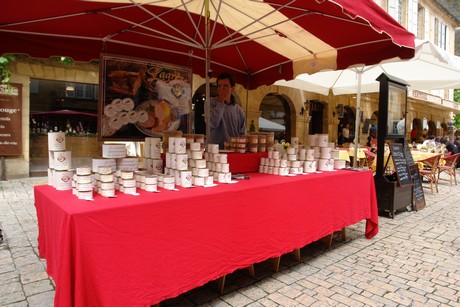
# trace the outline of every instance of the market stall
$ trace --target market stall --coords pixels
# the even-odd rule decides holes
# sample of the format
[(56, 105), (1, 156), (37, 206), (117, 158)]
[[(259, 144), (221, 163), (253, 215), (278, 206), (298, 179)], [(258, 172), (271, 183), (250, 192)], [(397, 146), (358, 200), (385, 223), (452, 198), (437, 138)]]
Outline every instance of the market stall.
[(49, 186), (38, 186), (34, 188), (39, 230), (38, 245), (40, 256), (47, 260), (47, 271), (56, 283), (55, 306), (144, 306), (154, 304), (173, 297), (244, 267), (291, 252), (336, 231), (365, 219), (366, 223), (365, 236), (370, 239), (378, 233), (378, 210), (372, 173), (342, 170), (287, 177), (253, 173), (250, 180), (208, 188), (198, 187), (168, 191), (161, 189), (159, 193), (140, 191), (138, 196), (117, 193), (117, 198), (106, 198), (96, 195), (93, 201), (80, 200), (72, 196), (70, 191), (59, 191)]

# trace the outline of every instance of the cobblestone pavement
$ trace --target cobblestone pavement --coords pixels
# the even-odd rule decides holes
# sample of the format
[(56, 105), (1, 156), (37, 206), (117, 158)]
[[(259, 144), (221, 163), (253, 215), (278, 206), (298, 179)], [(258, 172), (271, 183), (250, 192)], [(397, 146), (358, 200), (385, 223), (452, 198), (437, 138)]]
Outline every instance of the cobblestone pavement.
[[(255, 265), (256, 278), (251, 278), (245, 270), (239, 270), (228, 276), (223, 295), (219, 294), (214, 281), (173, 299), (163, 302), (162, 306), (373, 306), (460, 306), (460, 185), (452, 187), (446, 182), (440, 182), (440, 193), (433, 195), (425, 189), (427, 207), (417, 212), (401, 212), (393, 219), (379, 217), (380, 233), (370, 241), (364, 237), (364, 222), (347, 227), (347, 241), (341, 242), (338, 237), (334, 238), (332, 248), (328, 249), (318, 241), (301, 249), (301, 261), (297, 262), (292, 255), (282, 255), (280, 272), (273, 272), (269, 261)], [(0, 244), (0, 306), (53, 306), (54, 284), (45, 271), (46, 261), (38, 258), (37, 241), (37, 220), (33, 201), (33, 185), (46, 183), (46, 177), (7, 181), (0, 181), (0, 227), (3, 231), (4, 239)]]

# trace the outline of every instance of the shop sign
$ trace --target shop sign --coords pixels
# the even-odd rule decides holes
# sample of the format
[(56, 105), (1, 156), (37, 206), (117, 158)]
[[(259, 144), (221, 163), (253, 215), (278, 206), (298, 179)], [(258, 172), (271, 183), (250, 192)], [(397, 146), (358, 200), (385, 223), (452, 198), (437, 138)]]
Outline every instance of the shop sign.
[(98, 122), (98, 134), (100, 139), (107, 140), (131, 141), (135, 140), (142, 141), (147, 137), (160, 137), (166, 132), (182, 131), (184, 133), (189, 133), (191, 126), (192, 94), (191, 90), (192, 72), (190, 68), (150, 60), (103, 54), (101, 59), (99, 111)]
[(22, 85), (10, 83), (11, 84), (0, 84), (0, 156), (15, 155), (22, 155)]

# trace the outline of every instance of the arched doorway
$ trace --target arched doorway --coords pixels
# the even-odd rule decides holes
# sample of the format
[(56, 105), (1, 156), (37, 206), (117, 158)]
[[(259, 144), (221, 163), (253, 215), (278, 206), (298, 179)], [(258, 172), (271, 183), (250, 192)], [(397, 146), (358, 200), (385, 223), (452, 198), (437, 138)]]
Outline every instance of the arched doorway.
[(422, 136), (423, 134), (423, 125), (422, 120), (418, 118), (414, 118), (412, 121), (411, 139), (413, 139), (413, 136), (412, 131), (415, 130), (415, 142), (418, 142)]
[(323, 102), (316, 100), (311, 100), (309, 105), (310, 111), (311, 121), (310, 119), (309, 134), (311, 135), (316, 134), (320, 134), (324, 133), (323, 127), (324, 121), (324, 112), (325, 106), (324, 102)]
[[(259, 108), (260, 116), (269, 122), (264, 121), (264, 124), (261, 125), (261, 121), (259, 121), (259, 131), (271, 132), (275, 132), (275, 140), (279, 141), (286, 140), (290, 140), (291, 136), (291, 109), (287, 100), (281, 95), (270, 93), (265, 96), (262, 101)], [(270, 122), (280, 125), (284, 126), (284, 131), (281, 127), (274, 125), (270, 125)]]
[(437, 132), (436, 123), (434, 121), (430, 120), (429, 122), (428, 120), (428, 136), (437, 136)]
[[(206, 97), (206, 85), (204, 84), (198, 88), (193, 96), (192, 101), (192, 108), (194, 113), (192, 127), (192, 132), (196, 134), (206, 134), (206, 125), (204, 115), (205, 110), (204, 108), (204, 104)], [(217, 97), (217, 85), (211, 82), (210, 87), (210, 97)]]
[(347, 142), (348, 141), (344, 139), (342, 135), (342, 129), (348, 125), (349, 131), (349, 140), (354, 138), (355, 132), (355, 113), (351, 107), (347, 106), (344, 107), (343, 117), (341, 118), (340, 119), (338, 127), (338, 145), (342, 145), (342, 144)]

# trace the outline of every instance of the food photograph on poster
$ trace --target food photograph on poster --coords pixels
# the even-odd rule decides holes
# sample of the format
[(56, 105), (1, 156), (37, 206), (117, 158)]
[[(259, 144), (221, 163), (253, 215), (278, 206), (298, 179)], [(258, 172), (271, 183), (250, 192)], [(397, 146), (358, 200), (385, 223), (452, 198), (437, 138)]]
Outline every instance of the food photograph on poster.
[(103, 140), (142, 140), (146, 137), (161, 137), (164, 132), (181, 131), (186, 134), (190, 131), (191, 119), (191, 82), (192, 74), (191, 69), (170, 64), (142, 59), (125, 57), (113, 55), (102, 55), (101, 59), (99, 113), (99, 137)]

